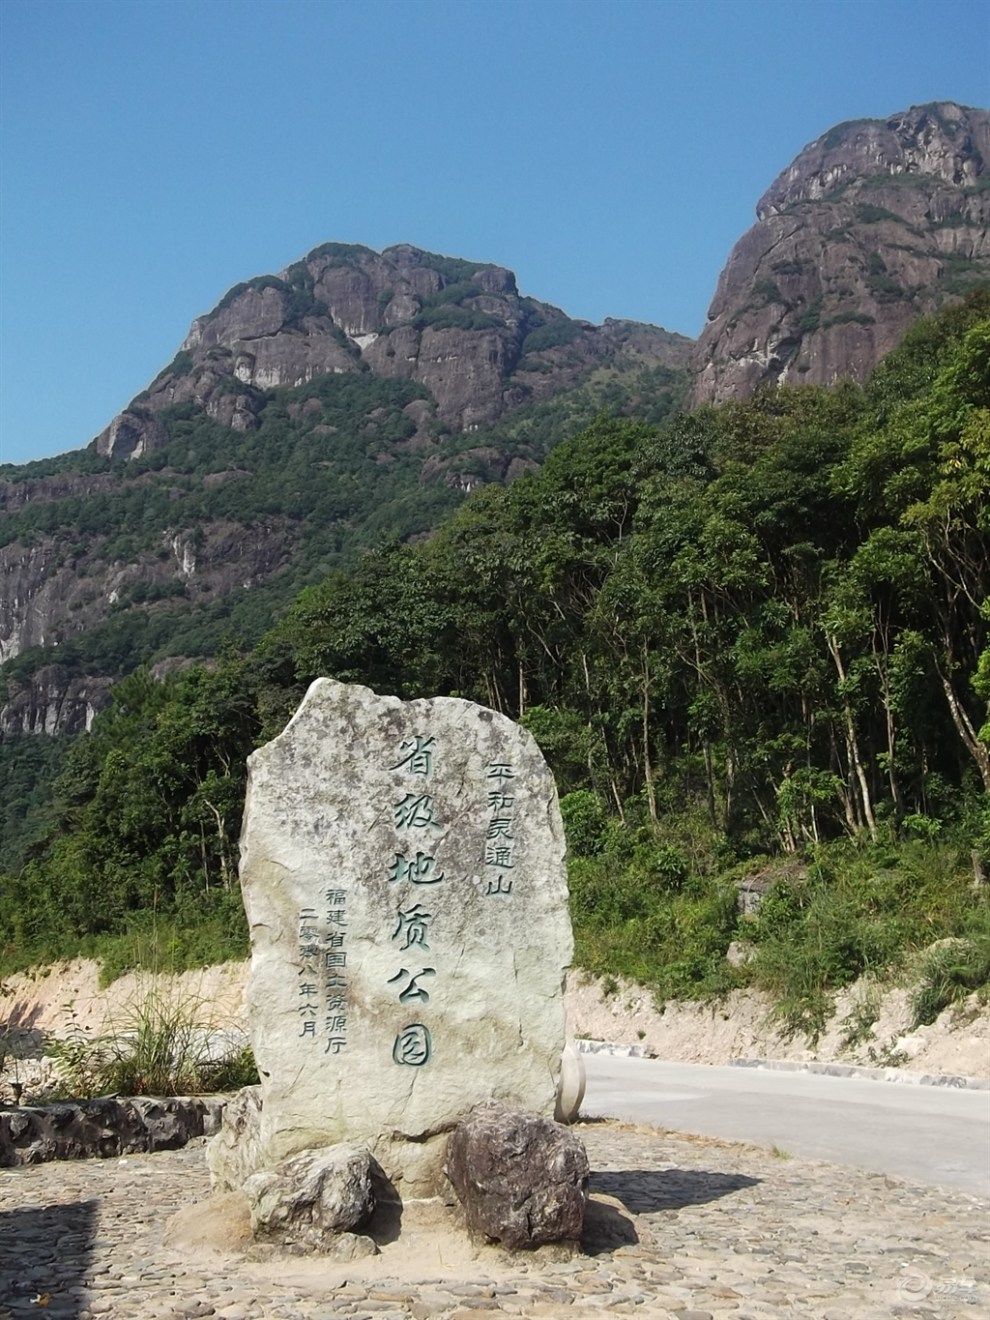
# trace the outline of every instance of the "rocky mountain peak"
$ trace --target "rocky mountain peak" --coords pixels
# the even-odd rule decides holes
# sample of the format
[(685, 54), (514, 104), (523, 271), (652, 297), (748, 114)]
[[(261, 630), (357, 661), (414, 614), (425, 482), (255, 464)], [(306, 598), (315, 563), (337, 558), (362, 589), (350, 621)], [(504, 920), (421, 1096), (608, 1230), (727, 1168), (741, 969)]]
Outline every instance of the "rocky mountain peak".
[(210, 313), (196, 318), (171, 365), (94, 442), (100, 454), (134, 458), (161, 448), (166, 436), (157, 415), (172, 404), (193, 403), (223, 425), (242, 431), (256, 429), (262, 392), (283, 387), (299, 387), (324, 374), (366, 372), (414, 381), (426, 387), (435, 400), (437, 420), (453, 431), (470, 431), (577, 383), (592, 367), (612, 360), (619, 348), (653, 365), (684, 366), (690, 355), (691, 341), (647, 325), (618, 336), (612, 327), (597, 328), (569, 318), (560, 310), (519, 295), (514, 273), (498, 265), (440, 256), (404, 243), (377, 252), (359, 245), (325, 243), (276, 275), (263, 275), (233, 287)]
[(844, 184), (877, 176), (926, 175), (957, 187), (976, 186), (990, 157), (990, 121), (986, 115), (947, 101), (909, 109), (886, 120), (864, 119), (838, 125), (808, 145), (776, 179), (757, 204), (756, 215), (762, 221), (798, 203), (822, 200)]
[(895, 346), (910, 322), (990, 277), (990, 113), (945, 101), (912, 108), (883, 120), (858, 120), (836, 126), (807, 146), (771, 185), (757, 205), (757, 223), (736, 244), (720, 279), (696, 353), (695, 402), (717, 402), (746, 395), (762, 383), (830, 383), (842, 375), (862, 380), (882, 356)]

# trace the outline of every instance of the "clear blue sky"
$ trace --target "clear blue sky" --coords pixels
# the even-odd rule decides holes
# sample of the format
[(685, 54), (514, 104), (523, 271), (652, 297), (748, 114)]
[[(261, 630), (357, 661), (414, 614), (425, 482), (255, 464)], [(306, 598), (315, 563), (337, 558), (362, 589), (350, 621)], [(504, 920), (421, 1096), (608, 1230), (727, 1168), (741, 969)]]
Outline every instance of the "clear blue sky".
[(756, 199), (805, 144), (846, 118), (880, 117), (933, 98), (987, 106), (990, 8), (983, 0), (82, 0), (0, 0), (0, 458), (15, 463), (85, 445), (171, 359), (194, 316), (208, 311), (235, 282), (282, 268), (324, 240), (359, 242), (377, 248), (399, 242), (513, 268), (523, 291), (597, 323), (607, 316), (635, 318), (696, 336), (731, 245), (753, 221)]

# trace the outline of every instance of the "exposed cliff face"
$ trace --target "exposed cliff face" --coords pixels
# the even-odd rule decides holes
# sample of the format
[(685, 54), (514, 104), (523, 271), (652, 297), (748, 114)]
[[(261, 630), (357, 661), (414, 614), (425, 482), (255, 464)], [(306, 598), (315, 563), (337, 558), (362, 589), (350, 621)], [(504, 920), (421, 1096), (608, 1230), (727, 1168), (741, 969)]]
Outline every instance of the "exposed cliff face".
[(112, 680), (99, 676), (82, 677), (75, 675), (59, 664), (53, 662), (36, 671), (27, 681), (10, 683), (6, 701), (0, 710), (0, 739), (39, 734), (57, 736), (77, 733), (89, 729), (96, 714), (108, 704)]
[(597, 328), (518, 293), (514, 274), (500, 267), (435, 256), (405, 245), (384, 251), (328, 243), (276, 276), (264, 276), (232, 289), (211, 313), (196, 320), (174, 360), (75, 464), (0, 477), (0, 664), (6, 663), (7, 704), (0, 712), (0, 739), (26, 733), (74, 732), (86, 726), (108, 697), (109, 677), (141, 659), (206, 654), (224, 629), (263, 628), (272, 608), (338, 564), (348, 545), (368, 544), (384, 532), (420, 536), (475, 485), (512, 478), (538, 462), (546, 448), (531, 433), (493, 436), (487, 426), (561, 394), (582, 414), (572, 390), (595, 373), (600, 385), (635, 376), (640, 394), (658, 383), (669, 399), (691, 354), (692, 341), (651, 326), (612, 320)]
[(266, 580), (287, 563), (296, 537), (282, 518), (252, 526), (248, 535), (240, 524), (218, 518), (195, 530), (163, 530), (155, 539), (156, 544), (125, 560), (115, 556), (108, 536), (94, 534), (83, 547), (57, 532), (28, 541), (16, 540), (0, 548), (0, 664), (33, 647), (56, 646), (102, 623), (116, 611), (137, 605), (150, 609), (172, 608), (178, 600), (195, 600), (200, 605)]
[(695, 403), (741, 398), (764, 382), (829, 384), (842, 375), (862, 380), (913, 320), (990, 276), (990, 113), (945, 102), (913, 109), (884, 120), (864, 120), (838, 126), (805, 148), (764, 194), (757, 207), (758, 223), (738, 241), (722, 274), (695, 356)]
[(620, 351), (673, 367), (687, 365), (693, 344), (685, 337), (628, 322), (608, 322), (601, 328), (570, 320), (559, 310), (518, 295), (514, 273), (500, 267), (435, 256), (404, 244), (378, 252), (356, 246), (327, 243), (276, 276), (261, 276), (231, 290), (212, 312), (195, 320), (173, 363), (94, 441), (98, 452), (119, 457), (140, 457), (163, 447), (168, 436), (156, 414), (171, 404), (193, 402), (226, 427), (246, 431), (258, 426), (259, 392), (281, 387), (297, 387), (325, 374), (370, 371), (379, 376), (412, 380), (426, 387), (436, 402), (436, 417), (454, 431), (469, 431), (571, 386), (597, 364), (610, 361)]

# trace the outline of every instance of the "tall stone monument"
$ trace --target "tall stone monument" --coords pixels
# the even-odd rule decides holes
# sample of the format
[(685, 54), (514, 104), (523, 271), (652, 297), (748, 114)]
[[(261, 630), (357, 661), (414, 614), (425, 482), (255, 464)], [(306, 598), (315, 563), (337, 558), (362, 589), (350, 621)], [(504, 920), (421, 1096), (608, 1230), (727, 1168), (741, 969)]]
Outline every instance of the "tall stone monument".
[(572, 955), (562, 828), (554, 781), (532, 737), (509, 719), (467, 701), (445, 698), (407, 702), (322, 678), (314, 682), (285, 732), (250, 757), (247, 802), (241, 845), (241, 880), (253, 946), (249, 1002), (252, 1040), (262, 1081), (261, 1154), (269, 1167), (301, 1150), (364, 1140), (404, 1196), (436, 1192), (446, 1135), (474, 1105), (493, 1100), (552, 1119), (564, 1040), (563, 977)]

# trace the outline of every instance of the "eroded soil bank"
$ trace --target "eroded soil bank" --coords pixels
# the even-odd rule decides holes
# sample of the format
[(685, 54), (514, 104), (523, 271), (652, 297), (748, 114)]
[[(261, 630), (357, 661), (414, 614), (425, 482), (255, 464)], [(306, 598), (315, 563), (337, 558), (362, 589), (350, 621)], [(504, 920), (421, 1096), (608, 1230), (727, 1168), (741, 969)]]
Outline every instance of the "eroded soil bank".
[[(601, 982), (574, 971), (568, 977), (566, 1000), (569, 1035), (640, 1047), (650, 1056), (674, 1061), (718, 1065), (743, 1056), (802, 1062), (834, 1061), (990, 1079), (990, 1008), (971, 999), (942, 1013), (933, 1025), (911, 1030), (910, 992), (902, 987), (883, 990), (861, 981), (840, 994), (826, 1033), (815, 1044), (801, 1037), (786, 1038), (774, 1025), (767, 997), (753, 990), (736, 991), (717, 1004), (671, 1003), (659, 1011), (644, 988), (625, 982), (606, 995)], [(0, 982), (0, 1054), (6, 1054), (0, 1078), (0, 1100), (9, 1100), (9, 1084), (16, 1078), (32, 1089), (51, 1077), (54, 1065), (45, 1062), (44, 1038), (49, 1034), (84, 1039), (126, 1030), (150, 994), (182, 1007), (201, 1029), (235, 1038), (246, 1029), (245, 1002), (248, 963), (231, 963), (176, 975), (133, 973), (101, 990), (97, 963), (80, 959), (40, 972), (12, 975)]]

